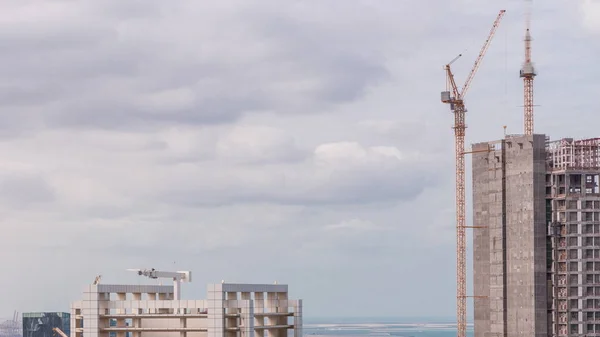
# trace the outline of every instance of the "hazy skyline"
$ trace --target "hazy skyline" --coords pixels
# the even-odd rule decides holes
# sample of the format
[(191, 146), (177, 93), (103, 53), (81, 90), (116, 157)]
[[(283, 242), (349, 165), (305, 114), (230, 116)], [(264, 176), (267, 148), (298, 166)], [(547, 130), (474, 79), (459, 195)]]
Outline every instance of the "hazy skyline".
[[(193, 283), (183, 286), (184, 298), (204, 298), (206, 282), (270, 282), (289, 283), (292, 297), (305, 299), (304, 316), (452, 316), (455, 311), (454, 141), (450, 109), (439, 101), (446, 80), (442, 66), (461, 52), (465, 55), (453, 65), (458, 82), (462, 84), (500, 8), (508, 10), (467, 98), (467, 144), (502, 137), (505, 124), (509, 133), (522, 133), (522, 82), (518, 75), (523, 57), (524, 1), (424, 0), (220, 1), (94, 0), (16, 1), (0, 1), (0, 154), (1, 292), (0, 317), (10, 317), (13, 311), (68, 311), (70, 302), (80, 298), (82, 287), (102, 273), (104, 283), (151, 282), (124, 270), (130, 268), (193, 270)], [(535, 131), (553, 137), (599, 137), (596, 95), (599, 88), (600, 2), (546, 0), (533, 2), (533, 59), (539, 74), (535, 81)], [(470, 179), (468, 205), (470, 222)]]

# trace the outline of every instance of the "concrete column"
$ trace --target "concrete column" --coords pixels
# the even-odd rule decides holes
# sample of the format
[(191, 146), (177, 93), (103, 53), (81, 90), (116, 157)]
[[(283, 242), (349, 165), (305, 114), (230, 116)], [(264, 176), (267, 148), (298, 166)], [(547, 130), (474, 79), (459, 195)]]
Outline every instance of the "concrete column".
[[(281, 293), (277, 293), (278, 304), (277, 311), (279, 313), (288, 313), (289, 311), (288, 298), (288, 293), (286, 292), (279, 292)], [(277, 318), (277, 325), (288, 325), (288, 317), (286, 316), (281, 316)], [(287, 335), (285, 330), (282, 330), (280, 335), (283, 337)]]
[(207, 297), (208, 311), (208, 337), (224, 337), (224, 296), (222, 284), (212, 284), (208, 286)]
[(297, 300), (297, 304), (294, 308), (294, 337), (303, 337), (303, 327), (302, 329), (303, 323), (302, 317), (303, 315), (302, 300)]
[[(264, 308), (265, 304), (264, 299), (264, 292), (254, 292), (254, 313), (264, 313)], [(264, 316), (254, 316), (254, 327), (261, 327), (265, 325), (265, 321)], [(265, 329), (255, 329), (256, 337), (265, 337)]]
[[(180, 318), (180, 328), (187, 328), (187, 318)], [(185, 331), (180, 331), (180, 337), (185, 337), (187, 336), (187, 332)]]
[[(240, 325), (242, 326), (240, 332), (241, 337), (254, 337), (254, 302), (250, 299), (246, 300), (243, 300), (240, 307)], [(250, 293), (245, 293), (241, 295), (244, 297), (244, 294), (248, 294), (248, 298)]]
[[(267, 299), (265, 305), (265, 313), (273, 313), (277, 312), (277, 293), (267, 292)], [(265, 324), (267, 326), (277, 325), (277, 317), (271, 316), (267, 316)], [(266, 337), (279, 337), (278, 330), (267, 329), (265, 333)]]

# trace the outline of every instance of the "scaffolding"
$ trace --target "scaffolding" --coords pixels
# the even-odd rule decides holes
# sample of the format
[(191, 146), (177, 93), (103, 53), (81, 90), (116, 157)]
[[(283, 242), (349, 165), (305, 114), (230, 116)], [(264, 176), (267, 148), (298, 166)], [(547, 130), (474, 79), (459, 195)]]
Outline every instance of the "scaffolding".
[(22, 326), (22, 321), (18, 312), (15, 311), (13, 315), (12, 319), (6, 320), (0, 323), (0, 337), (23, 337)]

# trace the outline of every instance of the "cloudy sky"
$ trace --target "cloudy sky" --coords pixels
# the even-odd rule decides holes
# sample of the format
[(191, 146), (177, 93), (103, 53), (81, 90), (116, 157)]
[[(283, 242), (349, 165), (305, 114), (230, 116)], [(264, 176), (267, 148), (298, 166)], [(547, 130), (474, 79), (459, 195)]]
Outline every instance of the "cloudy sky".
[[(461, 52), (465, 56), (454, 64), (458, 82), (462, 83), (500, 8), (508, 11), (468, 96), (468, 143), (502, 137), (504, 124), (510, 134), (522, 131), (522, 84), (518, 72), (522, 58), (524, 0), (303, 0), (160, 1), (156, 0), (0, 0), (0, 256), (0, 317), (10, 317), (13, 311), (66, 310), (98, 273), (105, 283), (150, 282), (125, 271), (126, 267), (194, 271), (194, 282), (184, 287), (185, 298), (204, 298), (208, 282), (288, 282), (294, 297), (305, 299), (305, 316), (453, 316), (455, 304), (454, 174), (452, 116), (438, 98), (446, 83), (442, 66)], [(544, 0), (533, 4), (534, 59), (539, 72), (536, 82), (536, 131), (556, 137), (598, 137), (597, 93), (599, 89), (600, 3), (596, 0)]]

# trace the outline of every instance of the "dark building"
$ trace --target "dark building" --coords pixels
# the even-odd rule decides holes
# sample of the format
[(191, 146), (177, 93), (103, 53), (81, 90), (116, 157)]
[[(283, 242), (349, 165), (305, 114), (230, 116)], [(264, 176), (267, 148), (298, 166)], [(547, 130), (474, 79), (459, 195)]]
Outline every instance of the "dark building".
[(70, 336), (70, 314), (61, 312), (38, 312), (34, 313), (23, 313), (23, 337), (60, 337), (53, 330), (53, 328), (57, 328), (64, 332), (68, 336)]

